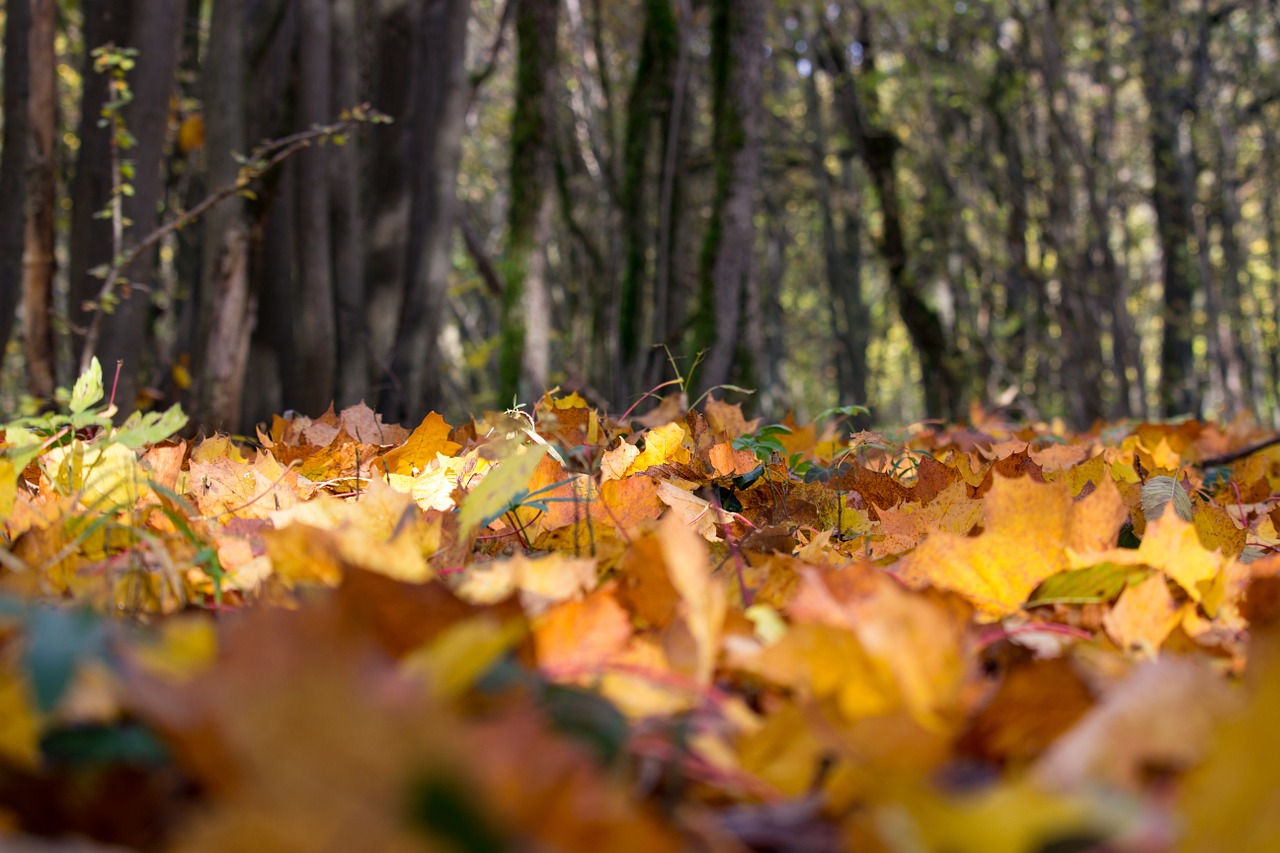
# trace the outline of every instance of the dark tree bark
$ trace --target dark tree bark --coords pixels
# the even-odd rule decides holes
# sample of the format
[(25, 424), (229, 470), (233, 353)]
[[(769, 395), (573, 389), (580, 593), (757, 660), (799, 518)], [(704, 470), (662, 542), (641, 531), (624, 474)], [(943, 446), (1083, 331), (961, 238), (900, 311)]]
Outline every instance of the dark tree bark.
[(17, 310), (23, 289), (22, 259), (25, 235), (26, 178), (29, 126), (29, 69), (28, 50), (30, 30), (30, 0), (9, 0), (5, 7), (6, 18), (3, 65), (3, 147), (0, 153), (0, 364), (13, 330)]
[(505, 286), (502, 309), (498, 399), (503, 404), (517, 396), (527, 399), (543, 390), (547, 384), (550, 325), (545, 244), (549, 234), (554, 157), (555, 83), (557, 76), (557, 31), (559, 0), (521, 0), (516, 12), (515, 23), (517, 46), (515, 104), (511, 127), (510, 204), (508, 215), (508, 242), (505, 260)]
[(680, 48), (680, 31), (672, 0), (647, 0), (640, 52), (627, 109), (620, 202), (625, 245), (622, 279), (618, 297), (616, 333), (619, 350), (619, 369), (615, 379), (614, 398), (620, 400), (638, 390), (656, 322), (651, 310), (656, 301), (656, 246), (659, 230), (652, 213), (660, 202), (653, 189), (662, 186), (653, 179), (662, 172), (666, 143), (670, 132)]
[(1038, 271), (1030, 264), (1031, 250), (1029, 238), (1031, 193), (1022, 139), (1015, 124), (1023, 106), (1019, 91), (1023, 85), (1015, 59), (1003, 50), (997, 58), (995, 70), (984, 98), (994, 126), (996, 146), (1002, 155), (1004, 168), (994, 177), (992, 194), (1004, 204), (1004, 236), (1007, 265), (1005, 271), (1006, 302), (1005, 315), (1014, 324), (1005, 344), (1005, 359), (1009, 365), (1010, 379), (1019, 385), (1037, 388), (1044, 384), (1044, 365), (1034, 354), (1042, 351), (1045, 321), (1046, 286)]
[(698, 317), (694, 338), (699, 349), (707, 352), (697, 380), (704, 389), (727, 383), (744, 365), (734, 363), (740, 347), (745, 296), (752, 290), (751, 279), (755, 274), (755, 198), (759, 183), (764, 43), (764, 3), (760, 0), (712, 0), (712, 47), (711, 70), (714, 125), (712, 146), (715, 175), (714, 199), (702, 253)]
[(29, 49), (29, 134), (26, 189), (25, 239), (23, 253), (24, 347), (27, 364), (28, 390), (34, 396), (50, 399), (56, 386), (56, 349), (52, 322), (55, 261), (55, 191), (57, 110), (55, 39), (56, 35), (56, 3), (52, 0), (33, 0), (31, 7)]
[[(111, 261), (113, 251), (111, 222), (93, 218), (111, 200), (111, 128), (97, 126), (105, 92), (105, 80), (95, 72), (89, 51), (110, 42), (139, 50), (135, 68), (128, 74), (134, 100), (124, 109), (123, 118), (136, 143), (133, 148), (116, 152), (119, 159), (133, 162), (132, 193), (124, 198), (123, 215), (130, 223), (122, 236), (125, 250), (156, 228), (162, 187), (163, 158), (185, 6), (168, 0), (134, 0), (128, 3), (111, 3), (92, 0), (84, 4), (86, 51), (80, 146), (71, 194), (73, 204), (69, 262), (70, 312), (74, 324), (85, 329), (94, 318), (82, 308), (84, 302), (97, 299), (103, 283), (88, 271)], [(115, 288), (121, 302), (112, 314), (104, 318), (96, 352), (106, 371), (112, 371), (117, 360), (123, 361), (115, 402), (123, 415), (135, 408), (145, 363), (151, 351), (149, 336), (150, 293), (155, 283), (155, 251), (148, 252), (123, 273), (129, 284)]]
[(410, 31), (413, 41), (404, 142), (410, 176), (408, 197), (386, 194), (378, 196), (386, 206), (374, 215), (394, 227), (400, 206), (408, 205), (406, 238), (402, 243), (399, 323), (390, 360), (390, 378), (382, 393), (380, 409), (389, 420), (418, 419), (429, 410), (443, 407), (439, 343), (444, 320), (455, 218), (457, 174), (469, 92), (466, 76), (466, 32), (471, 0), (434, 0), (418, 10)]
[(396, 421), (404, 418), (406, 384), (390, 371), (398, 341), (405, 296), (405, 266), (409, 253), (410, 181), (406, 180), (404, 166), (416, 161), (409, 157), (413, 116), (410, 111), (410, 90), (416, 75), (413, 60), (424, 61), (414, 47), (423, 3), (408, 4), (407, 0), (377, 0), (370, 74), (373, 104), (394, 119), (393, 125), (369, 136), (367, 150), (367, 217), (364, 227), (365, 265), (367, 280), (366, 322), (370, 334), (371, 354), (379, 374), (379, 411)]
[[(249, 291), (256, 295), (257, 309), (246, 370), (252, 381), (246, 379), (241, 406), (241, 427), (250, 433), (254, 424), (271, 421), (271, 416), (299, 403), (285, 399), (285, 389), (297, 389), (302, 385), (296, 340), (297, 177), (297, 160), (291, 159), (265, 178), (257, 200), (247, 205), (246, 220), (250, 237)], [(296, 0), (249, 0), (243, 50), (247, 77), (254, 82), (245, 92), (245, 143), (284, 136), (297, 128), (295, 87), (297, 80), (295, 65), (299, 10)]]
[[(298, 274), (296, 327), (300, 385), (285, 392), (303, 413), (318, 417), (334, 401), (337, 358), (335, 306), (329, 205), (328, 152), (320, 147), (298, 154), (297, 212)], [(299, 0), (297, 118), (300, 129), (331, 120), (331, 54), (332, 22), (329, 0)]]
[[(366, 297), (362, 226), (363, 221), (361, 151), (365, 134), (352, 134), (342, 146), (331, 147), (328, 160), (334, 285), (337, 362), (337, 402), (344, 407), (358, 402), (366, 395), (369, 379), (368, 340), (365, 321)], [(359, 77), (361, 69), (359, 50), (361, 42), (356, 0), (333, 0), (333, 38), (332, 42), (333, 96), (329, 119), (361, 103)]]
[(1078, 235), (1078, 224), (1074, 213), (1077, 183), (1072, 165), (1072, 147), (1083, 148), (1073, 134), (1072, 118), (1066, 114), (1070, 98), (1064, 75), (1058, 29), (1056, 0), (1050, 0), (1038, 18), (1050, 127), (1048, 133), (1048, 154), (1051, 184), (1048, 196), (1049, 218), (1049, 241), (1055, 252), (1060, 295), (1059, 317), (1065, 340), (1067, 366), (1061, 375), (1071, 420), (1079, 427), (1087, 426), (1104, 415), (1100, 383), (1103, 367), (1100, 320), (1103, 311), (1095, 280), (1088, 267), (1088, 248)]
[[(830, 151), (823, 108), (815, 72), (811, 71), (805, 81), (805, 100), (812, 173), (822, 231), (822, 241), (828, 291), (831, 302), (830, 318), (839, 404), (866, 404), (868, 383), (867, 346), (869, 341), (870, 317), (862, 295), (861, 238), (859, 218), (851, 208), (844, 211), (844, 229), (838, 228), (832, 177), (825, 164)], [(851, 165), (846, 162), (842, 168), (847, 172)]]
[[(202, 224), (201, 314), (203, 321), (193, 418), (207, 429), (229, 431), (239, 426), (250, 342), (256, 316), (256, 298), (249, 285), (249, 244), (243, 200), (235, 196), (209, 211)], [(246, 135), (245, 99), (246, 65), (244, 35), (247, 20), (245, 0), (219, 0), (213, 6), (207, 59), (203, 69), (206, 140), (207, 184), (214, 191), (235, 181), (239, 168), (232, 154), (245, 151)]]
[(1149, 136), (1153, 174), (1151, 197), (1157, 220), (1157, 231), (1162, 254), (1162, 277), (1164, 285), (1160, 388), (1161, 414), (1167, 417), (1179, 414), (1198, 415), (1201, 401), (1200, 383), (1196, 374), (1193, 345), (1196, 331), (1192, 307), (1197, 286), (1191, 246), (1194, 226), (1191, 210), (1184, 193), (1183, 156), (1180, 145), (1186, 112), (1192, 107), (1180, 78), (1177, 48), (1171, 43), (1174, 11), (1169, 0), (1139, 0), (1129, 5), (1141, 54), (1142, 76), (1150, 111)]

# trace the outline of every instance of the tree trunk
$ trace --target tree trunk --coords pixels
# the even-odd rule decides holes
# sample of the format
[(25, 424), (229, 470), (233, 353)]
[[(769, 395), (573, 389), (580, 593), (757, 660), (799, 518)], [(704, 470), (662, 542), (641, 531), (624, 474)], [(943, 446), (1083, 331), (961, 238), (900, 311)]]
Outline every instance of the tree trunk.
[[(112, 153), (109, 128), (98, 124), (106, 101), (107, 83), (95, 70), (90, 50), (108, 43), (124, 46), (129, 43), (132, 3), (109, 3), (105, 0), (84, 0), (83, 5), (85, 52), (81, 73), (83, 88), (80, 108), (79, 145), (70, 192), (72, 206), (69, 242), (68, 285), (69, 292), (68, 313), (74, 330), (73, 349), (77, 359), (83, 346), (83, 334), (93, 319), (93, 312), (84, 310), (84, 302), (96, 300), (103, 282), (88, 271), (110, 261), (112, 253), (112, 224), (97, 215), (110, 201)], [(105, 364), (104, 371), (113, 372), (114, 364)], [(136, 66), (130, 79), (138, 77)]]
[[(838, 402), (842, 404), (864, 404), (868, 398), (867, 350), (870, 318), (863, 300), (860, 243), (858, 217), (851, 211), (845, 211), (846, 230), (837, 229), (832, 177), (825, 164), (830, 153), (821, 97), (817, 88), (816, 64), (805, 80), (805, 97), (810, 159), (822, 232), (822, 241), (828, 291), (831, 302), (830, 322), (834, 344), (833, 358), (836, 370)], [(851, 166), (846, 162), (843, 168), (847, 171)]]
[(707, 353), (697, 381), (703, 389), (725, 384), (734, 378), (746, 297), (752, 288), (750, 279), (755, 275), (755, 198), (759, 182), (765, 12), (763, 0), (712, 0), (711, 69), (714, 124), (712, 150), (715, 174), (714, 200), (703, 248), (696, 344)]
[[(384, 388), (379, 409), (391, 420), (417, 420), (429, 410), (443, 407), (439, 340), (447, 304), (459, 161), (469, 90), (466, 78), (466, 34), (471, 0), (435, 0), (418, 11), (412, 31), (413, 45), (408, 108), (406, 150), (413, 153), (406, 164), (411, 170), (408, 225), (402, 270), (400, 320), (390, 361), (390, 383)], [(399, 199), (392, 195), (381, 196), (393, 207), (378, 214), (393, 220)]]
[(1153, 176), (1152, 199), (1162, 257), (1163, 298), (1160, 397), (1162, 416), (1199, 415), (1201, 396), (1193, 348), (1196, 329), (1193, 312), (1196, 285), (1191, 246), (1193, 234), (1192, 212), (1186, 202), (1181, 165), (1186, 93), (1179, 86), (1177, 49), (1172, 43), (1173, 10), (1168, 0), (1140, 0), (1140, 11), (1133, 2), (1130, 9), (1141, 54), (1143, 83), (1150, 110), (1149, 129)]
[[(255, 296), (250, 290), (248, 272), (248, 242), (243, 199), (234, 196), (208, 212), (201, 223), (203, 252), (201, 278), (202, 316), (207, 324), (202, 333), (202, 346), (192, 419), (208, 429), (230, 431), (239, 426), (249, 345), (256, 317)], [(246, 93), (245, 52), (246, 0), (219, 0), (213, 5), (208, 52), (202, 75), (207, 87), (204, 95), (206, 139), (207, 177), (209, 188), (214, 191), (235, 181), (239, 168), (232, 154), (245, 151), (246, 131), (244, 104)]]
[(1089, 249), (1079, 237), (1075, 209), (1077, 196), (1075, 174), (1072, 168), (1072, 148), (1082, 148), (1073, 130), (1069, 93), (1063, 69), (1058, 29), (1056, 0), (1050, 0), (1039, 17), (1047, 107), (1051, 119), (1048, 134), (1049, 165), (1052, 178), (1048, 198), (1050, 227), (1049, 236), (1056, 255), (1056, 272), (1060, 294), (1059, 314), (1066, 350), (1061, 382), (1067, 394), (1068, 415), (1077, 428), (1086, 427), (1104, 415), (1100, 378), (1103, 366), (1099, 320), (1103, 310), (1089, 263)]
[(545, 247), (537, 242), (548, 226), (550, 196), (548, 189), (553, 176), (552, 142), (554, 122), (558, 0), (522, 0), (516, 11), (515, 27), (518, 47), (516, 69), (515, 104), (511, 127), (510, 207), (508, 217), (508, 243), (505, 261), (505, 285), (502, 308), (498, 400), (504, 405), (515, 396), (527, 398), (542, 391), (547, 381), (547, 317), (533, 312), (544, 311), (547, 304), (545, 269)]
[(410, 96), (418, 74), (416, 65), (425, 61), (416, 45), (425, 4), (403, 0), (377, 0), (371, 75), (372, 102), (394, 120), (392, 125), (370, 135), (367, 148), (367, 216), (364, 235), (367, 288), (366, 324), (369, 330), (371, 354), (380, 374), (378, 411), (390, 420), (404, 419), (406, 383), (390, 371), (402, 326), (406, 293), (405, 266), (410, 253), (409, 224), (412, 180), (406, 180), (406, 169), (412, 169), (420, 157), (410, 157), (414, 116), (411, 107), (419, 100)]
[[(303, 413), (318, 417), (334, 401), (337, 354), (336, 328), (327, 164), (328, 152), (325, 148), (315, 148), (298, 154), (297, 232), (298, 236), (297, 339), (301, 386), (285, 391)], [(331, 120), (331, 12), (329, 0), (300, 0), (298, 43), (298, 128), (305, 128)]]
[(23, 254), (24, 344), (27, 364), (28, 390), (33, 396), (50, 399), (56, 386), (56, 350), (52, 323), (55, 259), (55, 186), (57, 111), (55, 38), (56, 34), (56, 5), (54, 0), (33, 0), (31, 7), (29, 51), (29, 142), (27, 158), (25, 244)]
[(8, 0), (5, 6), (6, 13), (3, 66), (3, 147), (0, 153), (0, 365), (3, 364), (8, 342), (14, 328), (16, 312), (23, 292), (23, 258), (25, 236), (26, 178), (29, 130), (29, 80), (30, 66), (28, 55), (31, 20), (30, 0)]
[[(926, 416), (953, 419), (962, 418), (964, 373), (952, 343), (948, 340), (939, 315), (926, 301), (909, 263), (895, 159), (902, 142), (876, 119), (875, 89), (871, 90), (865, 111), (845, 53), (838, 40), (828, 34), (823, 63), (835, 76), (838, 109), (848, 133), (871, 176), (882, 214), (882, 231), (878, 248), (886, 264), (891, 290), (895, 295), (903, 322), (921, 359)], [(875, 72), (870, 15), (863, 11), (859, 28), (859, 40), (863, 46), (862, 72), (869, 75)]]
[[(337, 363), (337, 397), (339, 405), (344, 407), (359, 402), (367, 392), (369, 378), (368, 341), (365, 322), (366, 292), (362, 231), (363, 213), (362, 196), (361, 151), (365, 134), (361, 132), (348, 137), (344, 145), (330, 148), (328, 161), (330, 189), (331, 231), (333, 235), (333, 261)], [(360, 43), (356, 0), (333, 0), (333, 99), (329, 119), (360, 104), (360, 62), (358, 47)]]
[(617, 299), (616, 324), (619, 368), (614, 378), (614, 399), (619, 401), (638, 391), (657, 319), (653, 314), (656, 301), (656, 243), (659, 235), (651, 212), (661, 200), (654, 196), (655, 176), (662, 173), (661, 163), (670, 126), (680, 48), (679, 26), (671, 0), (647, 0), (645, 21), (636, 71), (627, 107), (623, 173), (620, 198), (625, 246), (622, 279)]
[[(85, 329), (93, 320), (92, 312), (83, 311), (83, 302), (96, 300), (104, 282), (88, 271), (113, 259), (112, 222), (94, 218), (111, 200), (112, 157), (133, 163), (132, 193), (125, 196), (122, 207), (126, 222), (122, 248), (126, 249), (148, 235), (158, 224), (157, 210), (162, 197), (162, 168), (181, 32), (184, 6), (171, 0), (133, 0), (129, 3), (86, 2), (85, 6), (86, 58), (79, 153), (72, 191), (73, 208), (70, 247), (70, 312), (74, 324)], [(103, 318), (95, 353), (111, 373), (117, 360), (123, 360), (115, 402), (123, 415), (136, 407), (141, 378), (150, 352), (147, 323), (150, 312), (149, 294), (155, 283), (155, 252), (148, 252), (123, 274), (129, 282), (114, 289), (120, 301), (114, 312)], [(124, 109), (123, 118), (136, 143), (131, 149), (112, 152), (110, 127), (98, 127), (106, 82), (93, 68), (92, 49), (110, 43), (139, 50), (135, 68), (127, 76), (134, 98)]]

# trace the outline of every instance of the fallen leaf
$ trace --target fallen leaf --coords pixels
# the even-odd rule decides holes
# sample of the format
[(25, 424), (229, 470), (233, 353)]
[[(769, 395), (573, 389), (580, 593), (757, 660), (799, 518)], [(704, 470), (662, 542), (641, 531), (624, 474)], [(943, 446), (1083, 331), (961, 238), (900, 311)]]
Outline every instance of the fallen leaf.
[(898, 563), (898, 572), (905, 581), (916, 586), (927, 584), (957, 592), (972, 601), (986, 620), (993, 620), (1018, 611), (1039, 582), (1068, 567), (1066, 551), (1072, 506), (1068, 485), (1061, 483), (1041, 484), (1027, 478), (1012, 480), (997, 477), (985, 501), (985, 526), (980, 536), (969, 538), (950, 533), (936, 533)]

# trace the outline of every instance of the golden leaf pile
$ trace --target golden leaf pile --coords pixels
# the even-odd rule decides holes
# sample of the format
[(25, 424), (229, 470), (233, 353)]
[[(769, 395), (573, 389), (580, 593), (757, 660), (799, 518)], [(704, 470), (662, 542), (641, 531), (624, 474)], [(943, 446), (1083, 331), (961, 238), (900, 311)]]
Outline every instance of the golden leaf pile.
[(576, 396), (547, 396), (536, 407), (452, 426), (434, 413), (413, 431), (386, 424), (364, 405), (316, 418), (277, 418), (249, 444), (220, 436), (129, 450), (104, 438), (50, 445), (21, 471), (7, 471), (0, 577), (0, 842), (40, 849), (39, 837), (79, 836), (82, 849), (194, 850), (597, 850), (1150, 851), (1270, 851), (1280, 831), (1280, 446), (1213, 467), (1204, 463), (1267, 437), (1250, 422), (1118, 425), (1075, 436), (1053, 426), (1014, 428), (977, 412), (971, 427), (843, 436), (830, 424), (790, 425), (773, 453), (751, 442), (760, 425), (722, 401), (648, 427), (612, 421)]

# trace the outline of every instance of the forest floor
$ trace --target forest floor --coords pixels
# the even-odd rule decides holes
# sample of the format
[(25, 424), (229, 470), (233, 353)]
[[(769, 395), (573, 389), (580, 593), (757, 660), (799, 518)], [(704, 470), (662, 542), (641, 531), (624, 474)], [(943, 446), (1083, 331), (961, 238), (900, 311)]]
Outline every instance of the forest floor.
[(1275, 797), (1280, 739), (1280, 446), (1207, 465), (1267, 437), (1254, 423), (1120, 423), (1079, 435), (1051, 425), (1013, 426), (975, 410), (970, 425), (848, 435), (840, 420), (762, 425), (716, 399), (688, 412), (675, 395), (644, 417), (617, 423), (570, 394), (452, 426), (433, 414), (412, 430), (385, 423), (363, 404), (316, 418), (277, 418), (252, 441), (174, 438), (186, 420), (176, 410), (111, 426), (92, 377), (77, 384), (68, 412), (7, 424), (0, 463), (0, 843), (52, 850), (50, 838), (81, 838), (78, 849), (203, 850), (730, 850), (1047, 851), (1265, 850), (1280, 833)]

